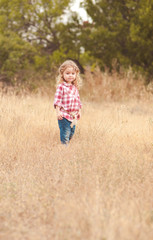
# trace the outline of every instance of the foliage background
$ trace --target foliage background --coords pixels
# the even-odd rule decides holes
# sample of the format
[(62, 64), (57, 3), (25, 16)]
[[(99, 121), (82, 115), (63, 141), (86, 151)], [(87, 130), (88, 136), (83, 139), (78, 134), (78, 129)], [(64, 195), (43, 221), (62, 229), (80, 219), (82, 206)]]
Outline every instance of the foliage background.
[[(20, 82), (20, 84), (26, 84), (34, 90), (41, 78), (45, 81), (54, 81), (56, 70), (63, 60), (70, 58), (77, 60), (83, 67), (90, 66), (93, 71), (97, 65), (104, 71), (107, 67), (111, 73), (115, 65), (115, 69), (119, 72), (121, 67), (127, 69), (132, 68), (133, 71), (143, 74), (147, 83), (152, 82), (153, 72), (153, 0), (129, 0), (125, 1), (113, 0), (85, 0), (81, 3), (90, 18), (90, 21), (83, 21), (79, 14), (70, 10), (70, 5), (75, 1), (69, 0), (38, 0), (14, 0), (10, 1), (4, 0), (0, 0), (0, 81), (10, 83), (14, 85)], [(65, 13), (68, 17), (65, 21)]]

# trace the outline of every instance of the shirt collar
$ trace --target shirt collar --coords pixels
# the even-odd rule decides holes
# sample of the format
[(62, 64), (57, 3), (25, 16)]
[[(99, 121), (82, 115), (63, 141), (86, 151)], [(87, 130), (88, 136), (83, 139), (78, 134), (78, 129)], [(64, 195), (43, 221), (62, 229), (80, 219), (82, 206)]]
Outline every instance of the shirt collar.
[(71, 83), (68, 83), (64, 81), (63, 84), (68, 87), (73, 86)]

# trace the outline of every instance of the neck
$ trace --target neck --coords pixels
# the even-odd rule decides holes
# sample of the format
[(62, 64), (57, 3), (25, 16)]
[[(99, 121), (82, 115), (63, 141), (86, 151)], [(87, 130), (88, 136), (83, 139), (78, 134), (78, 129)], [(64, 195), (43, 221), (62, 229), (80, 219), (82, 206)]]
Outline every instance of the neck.
[(63, 82), (69, 85), (73, 85), (74, 84), (70, 82), (70, 83), (65, 81)]

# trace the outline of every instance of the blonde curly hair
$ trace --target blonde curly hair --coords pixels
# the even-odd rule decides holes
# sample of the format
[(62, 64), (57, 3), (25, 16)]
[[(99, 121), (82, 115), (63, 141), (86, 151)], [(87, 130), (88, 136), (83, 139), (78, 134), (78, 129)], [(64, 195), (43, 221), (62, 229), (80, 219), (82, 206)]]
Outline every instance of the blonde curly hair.
[(80, 72), (79, 68), (75, 62), (71, 60), (66, 60), (66, 62), (65, 60), (59, 68), (59, 74), (57, 78), (57, 85), (64, 82), (65, 81), (63, 77), (63, 74), (66, 69), (66, 68), (71, 67), (76, 71), (76, 78), (72, 83), (75, 87), (79, 89), (80, 85), (81, 87), (82, 80), (80, 76)]

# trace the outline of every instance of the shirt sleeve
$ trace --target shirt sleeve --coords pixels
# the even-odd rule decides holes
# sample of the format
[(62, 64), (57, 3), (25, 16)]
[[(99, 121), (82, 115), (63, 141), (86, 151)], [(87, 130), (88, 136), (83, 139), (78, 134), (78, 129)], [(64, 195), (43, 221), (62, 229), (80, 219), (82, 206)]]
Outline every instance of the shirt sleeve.
[(59, 85), (56, 90), (54, 101), (54, 108), (57, 106), (62, 107), (62, 101), (63, 93), (63, 89), (62, 85)]
[(78, 93), (78, 98), (79, 108), (81, 109), (82, 108), (82, 104), (80, 100), (79, 90)]

